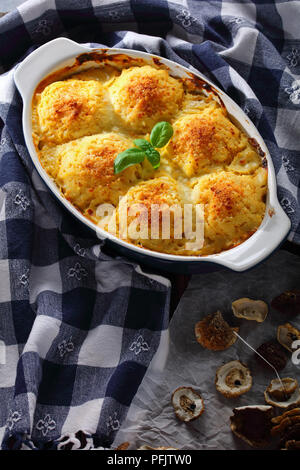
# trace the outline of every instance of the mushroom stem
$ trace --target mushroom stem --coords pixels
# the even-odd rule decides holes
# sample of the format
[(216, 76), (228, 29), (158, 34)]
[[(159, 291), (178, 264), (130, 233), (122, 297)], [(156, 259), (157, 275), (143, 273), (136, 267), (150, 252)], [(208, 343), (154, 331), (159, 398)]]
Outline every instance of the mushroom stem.
[(276, 368), (268, 361), (255, 349), (245, 340), (235, 331), (232, 332), (245, 344), (253, 351), (259, 356), (274, 370), (277, 377), (280, 383), (285, 396), (285, 399), (287, 399), (287, 395), (286, 390), (282, 381)]

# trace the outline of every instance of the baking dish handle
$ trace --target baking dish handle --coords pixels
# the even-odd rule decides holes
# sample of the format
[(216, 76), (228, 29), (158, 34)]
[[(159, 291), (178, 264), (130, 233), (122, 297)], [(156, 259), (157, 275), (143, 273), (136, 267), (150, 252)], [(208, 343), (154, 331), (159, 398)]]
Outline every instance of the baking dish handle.
[(290, 230), (291, 226), (291, 221), (277, 201), (273, 207), (272, 211), (267, 214), (261, 226), (257, 232), (245, 242), (233, 249), (226, 252), (222, 253), (222, 260), (221, 264), (235, 271), (244, 271), (256, 265), (262, 261), (274, 251), (274, 247), (278, 247), (283, 242)]
[(88, 52), (92, 49), (62, 37), (53, 40), (43, 45), (31, 53), (22, 63), (18, 65), (15, 71), (14, 76), (15, 83), (23, 99), (29, 92), (32, 92), (35, 87), (44, 76), (56, 69), (60, 68), (62, 62), (81, 53)]

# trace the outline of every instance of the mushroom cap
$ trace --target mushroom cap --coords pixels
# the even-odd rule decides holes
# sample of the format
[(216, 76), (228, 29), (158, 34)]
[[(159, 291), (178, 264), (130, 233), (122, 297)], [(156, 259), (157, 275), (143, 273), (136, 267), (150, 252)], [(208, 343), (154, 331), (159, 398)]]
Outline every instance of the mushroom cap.
[(264, 405), (250, 405), (248, 406), (239, 407), (233, 409), (233, 416), (230, 417), (232, 432), (237, 436), (253, 447), (263, 447), (267, 445), (270, 439), (271, 419), (274, 413), (272, 406)]
[(187, 422), (197, 419), (204, 411), (204, 403), (201, 397), (193, 388), (189, 387), (179, 387), (173, 392), (171, 400), (175, 411), (176, 416), (182, 421)]
[(259, 322), (263, 322), (268, 314), (268, 305), (264, 301), (260, 300), (254, 300), (247, 298), (241, 298), (232, 302), (232, 308), (233, 312), (236, 317)]
[[(273, 379), (267, 388), (264, 393), (265, 401), (269, 404), (279, 408), (288, 408), (293, 405), (293, 406), (300, 405), (300, 389), (298, 383), (296, 379), (289, 378), (281, 379), (282, 384), (279, 379)], [(284, 388), (283, 390), (282, 383)]]
[(276, 297), (272, 300), (271, 305), (273, 308), (281, 313), (291, 315), (297, 315), (300, 311), (300, 289), (292, 289), (294, 290), (289, 290), (282, 293)]
[(284, 401), (292, 395), (298, 387), (298, 383), (296, 379), (290, 378), (282, 378), (280, 381), (278, 378), (272, 380), (266, 390), (266, 391), (271, 398), (280, 401)]
[(214, 350), (214, 351), (227, 349), (236, 342), (237, 336), (233, 333), (239, 331), (238, 327), (234, 328), (230, 327), (228, 323), (224, 319), (220, 311), (215, 312), (206, 316), (200, 321), (195, 325), (195, 335), (198, 342), (204, 347), (210, 350)]
[(280, 344), (289, 351), (293, 353), (292, 343), (297, 340), (300, 340), (300, 331), (289, 323), (286, 323), (283, 325), (278, 326), (277, 333), (277, 339)]
[[(272, 365), (279, 371), (283, 369), (286, 365), (287, 361), (287, 357), (283, 349), (279, 343), (275, 340), (271, 340), (262, 344), (257, 348), (257, 352)], [(262, 366), (266, 368), (271, 368), (261, 357), (256, 354), (255, 358)]]
[(217, 390), (223, 395), (228, 398), (232, 397), (236, 397), (241, 395), (249, 391), (252, 385), (252, 378), (250, 370), (244, 364), (237, 360), (233, 360), (223, 365), (217, 369), (215, 382)]

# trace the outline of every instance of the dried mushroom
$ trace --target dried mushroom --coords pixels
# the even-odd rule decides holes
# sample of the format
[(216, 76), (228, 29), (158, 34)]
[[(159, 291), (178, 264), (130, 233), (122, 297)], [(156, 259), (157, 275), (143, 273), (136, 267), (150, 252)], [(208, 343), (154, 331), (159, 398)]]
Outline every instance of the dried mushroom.
[(147, 445), (143, 445), (136, 450), (178, 450), (177, 448), (169, 447), (159, 447), (155, 448)]
[(277, 339), (280, 344), (285, 348), (291, 352), (293, 352), (293, 348), (292, 345), (294, 341), (299, 340), (300, 340), (300, 331), (294, 327), (289, 323), (285, 323), (287, 324), (281, 325), (279, 326), (277, 330)]
[(115, 450), (127, 450), (130, 445), (130, 443), (128, 442), (124, 442), (120, 444)]
[(230, 417), (232, 432), (237, 436), (253, 447), (263, 447), (269, 444), (271, 425), (271, 419), (274, 413), (272, 406), (262, 405), (252, 405), (250, 406), (239, 407), (233, 409), (233, 416)]
[(279, 448), (286, 450), (300, 450), (300, 408), (298, 407), (290, 410), (286, 411), (281, 415), (272, 419), (273, 427), (271, 431), (271, 436), (280, 436), (280, 443)]
[(281, 313), (291, 315), (295, 315), (299, 314), (300, 310), (300, 289), (296, 289), (290, 290), (284, 292), (278, 296), (273, 299), (271, 303), (272, 308), (273, 308)]
[(285, 442), (285, 449), (288, 450), (300, 450), (300, 439), (299, 441), (293, 440), (289, 440)]
[(293, 405), (297, 405), (300, 404), (300, 391), (298, 383), (296, 379), (288, 378), (284, 378), (280, 380), (276, 379), (272, 380), (270, 384), (264, 392), (265, 400), (268, 404), (281, 408), (288, 408)]
[(263, 322), (268, 314), (268, 305), (264, 301), (260, 300), (254, 300), (247, 298), (241, 298), (236, 300), (232, 304), (232, 308), (233, 312), (236, 317), (259, 322)]
[(173, 392), (171, 401), (175, 411), (176, 416), (182, 421), (187, 422), (197, 419), (204, 411), (204, 405), (203, 400), (199, 394), (191, 387), (179, 387)]
[(197, 341), (204, 347), (210, 350), (218, 351), (219, 350), (223, 350), (228, 348), (236, 342), (237, 336), (233, 333), (239, 331), (238, 327), (234, 328), (230, 327), (228, 323), (224, 319), (220, 311), (216, 312), (205, 317), (195, 325), (195, 333)]
[(266, 391), (270, 397), (276, 399), (274, 400), (279, 400), (284, 401), (284, 400), (292, 395), (298, 387), (298, 383), (296, 379), (290, 378), (282, 378), (280, 381), (277, 377), (277, 379), (273, 379), (267, 388)]
[(296, 416), (299, 415), (300, 417), (300, 407), (296, 407), (284, 412), (282, 415), (272, 418), (272, 423), (278, 425), (276, 424), (280, 424), (286, 417)]
[[(263, 344), (257, 348), (257, 352), (277, 370), (282, 370), (286, 365), (287, 361), (287, 357), (280, 344), (275, 341), (271, 340)], [(256, 360), (263, 366), (267, 368), (269, 367), (268, 365), (260, 356), (256, 355)]]
[(216, 389), (223, 395), (228, 398), (233, 397), (237, 397), (249, 391), (252, 385), (252, 378), (250, 370), (243, 364), (239, 360), (235, 360), (229, 362), (218, 368), (215, 381)]

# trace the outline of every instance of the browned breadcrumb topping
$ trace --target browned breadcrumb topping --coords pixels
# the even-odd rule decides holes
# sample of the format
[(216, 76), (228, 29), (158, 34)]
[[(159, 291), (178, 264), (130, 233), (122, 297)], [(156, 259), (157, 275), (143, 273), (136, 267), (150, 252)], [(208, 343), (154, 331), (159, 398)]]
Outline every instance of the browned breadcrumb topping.
[(234, 215), (238, 208), (236, 202), (238, 199), (243, 197), (243, 190), (241, 186), (235, 185), (233, 182), (226, 180), (216, 182), (210, 189), (213, 194), (212, 199), (212, 206), (214, 209), (215, 215), (219, 217), (226, 217), (230, 215)]
[(65, 96), (63, 100), (59, 99), (54, 102), (53, 105), (52, 110), (56, 118), (60, 119), (62, 116), (66, 118), (71, 122), (72, 120), (77, 118), (82, 111), (83, 105), (84, 104), (79, 101), (78, 96), (74, 97), (71, 95)]

